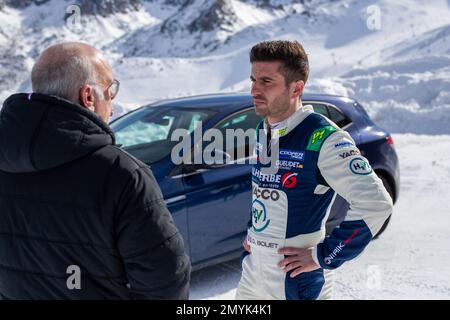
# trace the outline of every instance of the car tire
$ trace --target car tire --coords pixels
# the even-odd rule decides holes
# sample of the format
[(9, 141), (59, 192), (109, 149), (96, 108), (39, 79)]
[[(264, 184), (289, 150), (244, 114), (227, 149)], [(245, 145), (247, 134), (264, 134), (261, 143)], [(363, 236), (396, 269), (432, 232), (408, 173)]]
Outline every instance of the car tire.
[[(378, 175), (379, 177), (382, 181), (384, 186), (391, 197), (393, 200), (394, 198), (393, 190), (387, 179), (382, 175)], [(387, 227), (390, 221), (391, 217), (391, 214), (384, 223), (383, 225), (379, 231), (374, 237), (374, 239), (378, 238), (385, 230)]]

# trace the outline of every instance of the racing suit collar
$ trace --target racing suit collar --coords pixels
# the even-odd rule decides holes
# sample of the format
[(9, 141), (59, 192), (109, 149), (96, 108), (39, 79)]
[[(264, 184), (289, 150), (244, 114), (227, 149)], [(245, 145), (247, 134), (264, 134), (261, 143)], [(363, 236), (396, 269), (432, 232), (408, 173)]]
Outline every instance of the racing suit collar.
[[(286, 119), (282, 121), (277, 123), (274, 129), (271, 129), (271, 139), (276, 139), (287, 134), (291, 131), (298, 125), (310, 114), (314, 112), (312, 105), (304, 105), (299, 108), (296, 112)], [(266, 118), (264, 121), (264, 129), (266, 135), (271, 127)]]

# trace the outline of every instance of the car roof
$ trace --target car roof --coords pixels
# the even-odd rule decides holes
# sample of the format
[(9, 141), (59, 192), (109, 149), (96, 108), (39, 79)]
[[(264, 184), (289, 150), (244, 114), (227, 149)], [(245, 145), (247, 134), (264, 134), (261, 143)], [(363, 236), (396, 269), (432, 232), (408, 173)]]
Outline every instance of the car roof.
[(232, 93), (228, 94), (211, 94), (199, 95), (187, 97), (183, 97), (174, 99), (162, 100), (149, 105), (149, 106), (154, 107), (159, 107), (202, 108), (213, 109), (222, 108), (227, 105), (227, 110), (231, 111), (238, 110), (245, 106), (249, 106), (252, 105), (252, 100), (250, 94), (240, 93)]
[[(148, 106), (155, 107), (169, 107), (196, 108), (209, 108), (207, 109), (223, 108), (226, 104), (228, 112), (241, 109), (243, 107), (252, 105), (252, 98), (250, 94), (246, 93), (221, 93), (219, 94), (209, 94), (184, 97), (173, 99), (161, 100), (151, 104)], [(339, 105), (344, 104), (355, 101), (343, 96), (324, 94), (305, 93), (302, 97), (302, 101), (319, 101)]]

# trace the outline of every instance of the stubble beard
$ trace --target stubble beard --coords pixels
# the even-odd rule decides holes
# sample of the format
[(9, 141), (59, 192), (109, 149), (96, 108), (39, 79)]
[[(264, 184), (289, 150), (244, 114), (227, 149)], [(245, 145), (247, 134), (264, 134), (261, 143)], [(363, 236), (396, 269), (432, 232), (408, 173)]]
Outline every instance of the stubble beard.
[(286, 89), (283, 93), (276, 97), (274, 100), (266, 110), (265, 109), (266, 113), (262, 116), (273, 118), (278, 118), (288, 111), (290, 107), (290, 103), (289, 94), (288, 90)]

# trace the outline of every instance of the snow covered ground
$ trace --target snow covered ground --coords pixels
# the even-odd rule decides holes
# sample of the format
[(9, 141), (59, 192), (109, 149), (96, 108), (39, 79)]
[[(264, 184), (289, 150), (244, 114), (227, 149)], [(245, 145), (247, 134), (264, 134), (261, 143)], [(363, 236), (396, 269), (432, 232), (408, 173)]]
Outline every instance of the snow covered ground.
[[(334, 299), (450, 299), (450, 211), (449, 207), (450, 201), (450, 135), (434, 135), (394, 134), (393, 137), (399, 157), (401, 172), (401, 186), (399, 198), (389, 226), (380, 238), (370, 244), (361, 256), (345, 264), (335, 272)], [(240, 276), (240, 268), (239, 259), (195, 272), (192, 281), (191, 299), (234, 299), (235, 290)]]

